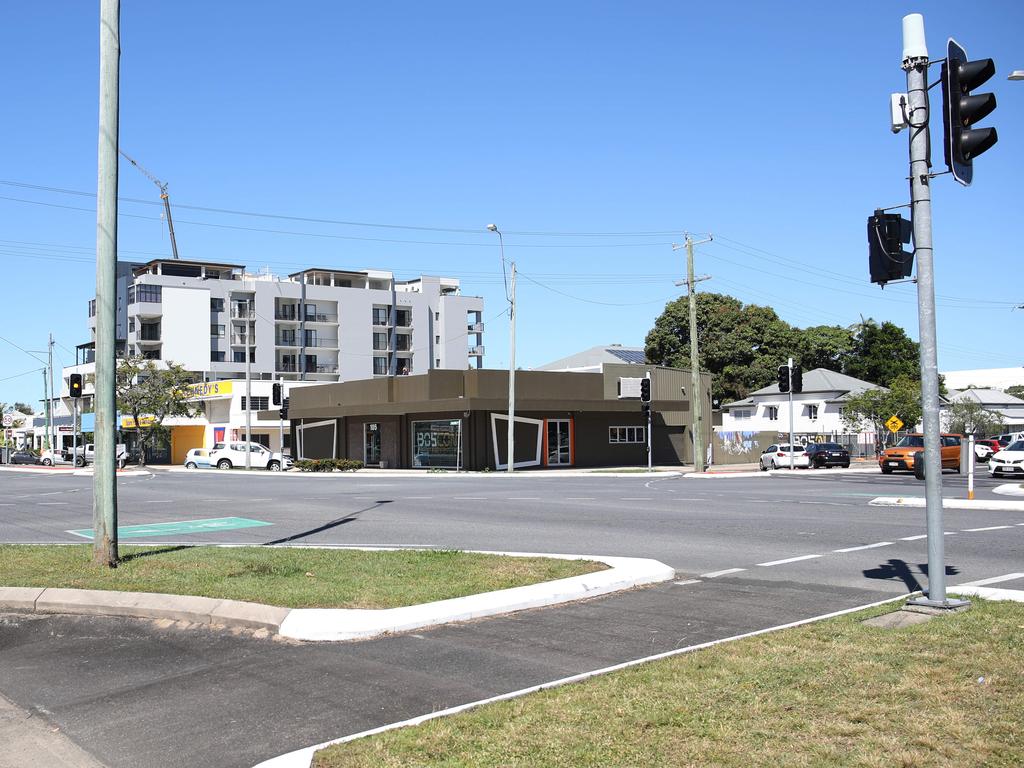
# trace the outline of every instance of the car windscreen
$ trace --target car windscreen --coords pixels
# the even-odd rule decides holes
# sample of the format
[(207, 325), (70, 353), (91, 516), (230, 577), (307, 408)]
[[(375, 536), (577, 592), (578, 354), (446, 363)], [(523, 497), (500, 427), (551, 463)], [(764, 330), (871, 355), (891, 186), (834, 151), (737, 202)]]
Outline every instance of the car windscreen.
[(1015, 451), (1024, 451), (1024, 440), (1019, 440), (1009, 445), (1002, 450)]
[(917, 435), (906, 435), (897, 443), (895, 447), (900, 448), (905, 448), (909, 447), (922, 448), (924, 447), (924, 440), (923, 436)]

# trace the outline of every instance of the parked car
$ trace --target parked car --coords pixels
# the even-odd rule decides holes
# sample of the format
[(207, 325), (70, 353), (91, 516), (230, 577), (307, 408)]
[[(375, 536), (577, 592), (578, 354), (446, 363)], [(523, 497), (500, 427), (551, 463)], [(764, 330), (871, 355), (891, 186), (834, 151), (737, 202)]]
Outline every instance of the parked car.
[(803, 445), (776, 444), (771, 446), (763, 452), (760, 458), (760, 467), (763, 472), (769, 469), (790, 468), (808, 468), (809, 464), (808, 455)]
[(43, 449), (39, 455), (39, 463), (45, 466), (53, 466), (60, 463), (66, 462), (61, 451), (52, 449)]
[(195, 448), (188, 451), (185, 458), (184, 467), (189, 469), (204, 468), (211, 468), (213, 465), (210, 458), (211, 450), (200, 448)]
[(991, 477), (1006, 475), (1024, 476), (1024, 440), (1019, 440), (1010, 444), (1005, 448), (994, 454), (989, 461), (988, 470)]
[(983, 446), (989, 449), (988, 457), (982, 458), (980, 454), (977, 455), (983, 460), (987, 460), (992, 455), (1000, 450), (1002, 450), (1003, 446), (998, 440), (990, 438), (984, 438), (976, 441), (976, 446)]
[[(75, 466), (81, 467), (86, 465), (95, 461), (95, 448), (93, 443), (88, 443), (77, 447), (77, 452), (74, 458)], [(118, 468), (123, 468), (127, 462), (128, 458), (128, 454), (125, 444), (117, 444), (115, 449), (116, 451), (116, 459)], [(72, 460), (72, 451), (69, 450), (64, 452), (64, 458), (68, 461)]]
[(1001, 447), (1005, 449), (1010, 444), (1024, 439), (1024, 432), (1014, 432), (993, 436), (991, 439), (998, 441)]
[(820, 468), (834, 466), (846, 468), (850, 467), (850, 455), (847, 449), (836, 443), (810, 443), (806, 447), (810, 468)]
[(35, 465), (40, 463), (40, 457), (31, 451), (27, 450), (22, 450), (18, 451), (15, 451), (10, 454), (10, 464), (24, 464)]
[[(884, 450), (878, 458), (879, 465), (882, 473), (889, 474), (895, 471), (914, 471), (917, 454), (922, 453), (924, 448), (924, 436), (919, 432), (906, 435), (893, 447)], [(953, 469), (960, 473), (960, 456), (962, 436), (957, 434), (941, 434), (941, 468), (946, 469)]]
[(234, 467), (244, 467), (246, 463), (246, 448), (247, 444), (250, 458), (250, 466), (254, 468), (266, 469), (272, 471), (283, 471), (291, 468), (293, 463), (290, 457), (271, 452), (258, 443), (231, 442), (229, 443), (216, 443), (209, 454), (209, 460), (211, 464), (219, 469), (230, 469)]

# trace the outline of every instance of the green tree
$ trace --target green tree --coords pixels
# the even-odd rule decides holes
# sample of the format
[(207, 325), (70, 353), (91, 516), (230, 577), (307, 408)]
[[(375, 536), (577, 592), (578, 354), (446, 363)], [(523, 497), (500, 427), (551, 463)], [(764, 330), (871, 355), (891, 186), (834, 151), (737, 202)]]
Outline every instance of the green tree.
[(822, 325), (809, 327), (799, 332), (799, 359), (805, 371), (817, 368), (823, 368), (834, 371), (841, 372), (846, 371), (848, 359), (854, 347), (854, 329), (835, 326)]
[[(780, 318), (771, 308), (746, 304), (730, 296), (713, 293), (698, 293), (696, 309), (700, 368), (712, 374), (712, 398), (724, 402), (742, 398), (751, 391), (766, 386), (775, 380), (777, 369), (791, 355), (796, 356), (799, 344), (799, 332)], [(647, 359), (661, 364), (684, 368), (690, 368), (689, 299), (684, 296), (668, 304), (647, 336), (645, 346)]]
[(1018, 398), (1024, 399), (1024, 385), (1014, 385), (1006, 388), (1005, 393)]
[(880, 324), (870, 319), (856, 326), (852, 346), (843, 373), (887, 388), (900, 376), (920, 379), (919, 344), (908, 337), (903, 329), (895, 324), (887, 321)]
[(875, 431), (877, 443), (886, 443), (886, 435), (890, 434), (885, 424), (893, 415), (899, 418), (907, 428), (912, 428), (920, 421), (922, 414), (920, 402), (920, 382), (906, 375), (895, 378), (889, 388), (871, 388), (848, 397), (841, 414), (844, 425), (852, 431)]
[(30, 405), (25, 403), (19, 402), (15, 402), (13, 406), (13, 410), (26, 414), (34, 414), (34, 408)]
[(154, 361), (137, 356), (129, 356), (119, 363), (116, 376), (116, 398), (119, 411), (133, 419), (139, 438), (139, 465), (145, 465), (147, 450), (157, 436), (166, 432), (162, 422), (169, 417), (190, 417), (197, 414), (199, 409), (195, 402), (186, 399), (185, 386), (191, 382), (191, 375), (180, 365), (167, 361), (166, 368), (157, 367)]
[(948, 431), (965, 435), (974, 435), (978, 437), (1000, 433), (1004, 423), (1002, 417), (998, 414), (986, 409), (979, 403), (973, 400), (958, 400), (951, 403), (946, 410), (946, 423)]

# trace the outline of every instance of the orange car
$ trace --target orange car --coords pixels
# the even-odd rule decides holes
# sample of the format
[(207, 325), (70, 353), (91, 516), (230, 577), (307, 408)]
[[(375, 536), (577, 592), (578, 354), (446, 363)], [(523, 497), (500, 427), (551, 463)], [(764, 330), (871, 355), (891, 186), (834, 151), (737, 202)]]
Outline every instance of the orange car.
[[(924, 435), (919, 433), (912, 433), (904, 436), (894, 447), (884, 450), (879, 457), (878, 461), (882, 473), (887, 474), (897, 471), (914, 471), (916, 455), (924, 450)], [(960, 473), (961, 441), (963, 435), (955, 434), (941, 434), (941, 468), (946, 469), (953, 469)]]

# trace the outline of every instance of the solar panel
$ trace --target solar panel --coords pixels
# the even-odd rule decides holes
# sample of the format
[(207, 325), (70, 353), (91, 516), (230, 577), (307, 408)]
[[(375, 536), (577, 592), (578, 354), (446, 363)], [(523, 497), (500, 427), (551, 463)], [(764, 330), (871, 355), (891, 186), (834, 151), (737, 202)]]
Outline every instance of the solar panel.
[(610, 348), (605, 351), (626, 363), (635, 364), (643, 364), (646, 362), (644, 350)]

